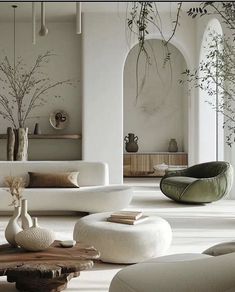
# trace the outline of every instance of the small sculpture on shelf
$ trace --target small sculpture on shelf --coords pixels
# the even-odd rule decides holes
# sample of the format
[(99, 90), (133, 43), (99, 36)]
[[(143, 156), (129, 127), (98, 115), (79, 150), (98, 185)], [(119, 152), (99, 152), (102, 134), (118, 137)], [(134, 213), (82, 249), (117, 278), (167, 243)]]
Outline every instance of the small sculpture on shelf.
[(41, 131), (39, 123), (36, 123), (35, 126), (34, 130), (34, 134), (37, 135), (41, 134)]
[(138, 142), (138, 136), (134, 136), (136, 135), (132, 133), (128, 133), (128, 136), (125, 136), (124, 140), (125, 142), (125, 147), (127, 152), (137, 152), (138, 150), (138, 145), (137, 140)]

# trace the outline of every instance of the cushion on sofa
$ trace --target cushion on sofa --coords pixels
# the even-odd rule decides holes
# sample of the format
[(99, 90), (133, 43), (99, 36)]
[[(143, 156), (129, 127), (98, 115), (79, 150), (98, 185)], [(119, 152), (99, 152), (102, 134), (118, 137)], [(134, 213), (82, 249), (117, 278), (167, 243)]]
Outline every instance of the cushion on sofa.
[(31, 188), (51, 188), (55, 187), (64, 188), (79, 188), (78, 181), (78, 176), (79, 172), (68, 172), (50, 173), (30, 172), (29, 173), (29, 183), (28, 187)]
[(226, 242), (215, 245), (207, 249), (202, 253), (205, 254), (213, 256), (219, 256), (224, 254), (233, 253), (235, 252), (235, 241), (231, 241), (233, 242)]

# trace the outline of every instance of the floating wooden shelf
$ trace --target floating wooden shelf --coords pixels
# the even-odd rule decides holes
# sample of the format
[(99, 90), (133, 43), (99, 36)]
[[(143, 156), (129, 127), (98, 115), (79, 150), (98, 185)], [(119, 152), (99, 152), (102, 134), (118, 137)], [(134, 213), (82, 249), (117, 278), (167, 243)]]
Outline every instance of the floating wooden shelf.
[[(81, 139), (81, 135), (79, 134), (36, 134), (38, 135), (32, 134), (30, 134), (28, 135), (29, 139), (72, 139), (76, 140)], [(0, 139), (7, 139), (7, 134), (0, 134)]]

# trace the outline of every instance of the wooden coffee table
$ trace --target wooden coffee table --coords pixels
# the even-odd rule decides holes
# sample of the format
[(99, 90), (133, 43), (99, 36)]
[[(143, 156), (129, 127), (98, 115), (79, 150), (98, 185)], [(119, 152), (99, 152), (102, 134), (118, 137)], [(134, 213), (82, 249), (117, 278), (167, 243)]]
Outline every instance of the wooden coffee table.
[(51, 247), (44, 251), (40, 252), (28, 252), (20, 248), (14, 248), (7, 244), (0, 245), (0, 276), (7, 276), (7, 281), (16, 283), (16, 289), (26, 292), (56, 292), (66, 289), (68, 281), (74, 277), (79, 277), (80, 271), (92, 268), (93, 264), (93, 260), (99, 258), (99, 252), (94, 247), (77, 243), (73, 248), (64, 248), (59, 245), (59, 241), (55, 241)]

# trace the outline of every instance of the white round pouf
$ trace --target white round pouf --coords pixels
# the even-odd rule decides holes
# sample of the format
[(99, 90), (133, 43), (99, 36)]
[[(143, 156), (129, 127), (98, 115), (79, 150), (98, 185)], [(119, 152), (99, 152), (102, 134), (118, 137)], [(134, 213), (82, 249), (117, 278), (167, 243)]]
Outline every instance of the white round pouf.
[(108, 222), (106, 220), (110, 215), (112, 213), (100, 213), (86, 216), (78, 220), (74, 228), (74, 232), (73, 236), (76, 241), (94, 246), (101, 254), (100, 259), (105, 262), (126, 264), (135, 263), (154, 257), (162, 255), (170, 246), (172, 238), (172, 232), (169, 223), (161, 217), (151, 216), (146, 220), (135, 225), (130, 225)]

